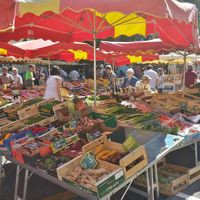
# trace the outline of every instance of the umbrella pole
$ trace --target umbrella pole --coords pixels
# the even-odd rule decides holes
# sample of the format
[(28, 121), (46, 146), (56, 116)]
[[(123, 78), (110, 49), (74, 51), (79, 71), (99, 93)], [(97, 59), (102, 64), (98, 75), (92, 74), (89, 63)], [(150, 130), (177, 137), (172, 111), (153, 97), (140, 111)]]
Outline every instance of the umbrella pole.
[(93, 52), (94, 56), (93, 54), (94, 58), (94, 63), (93, 61), (94, 67), (94, 105), (96, 105), (97, 95), (97, 81), (96, 66), (96, 32), (97, 34), (96, 29), (96, 12), (94, 11), (93, 15), (94, 19), (94, 23), (93, 38), (93, 46), (94, 54)]
[(97, 76), (96, 71), (96, 33), (94, 33), (93, 36), (94, 48), (93, 46), (94, 50), (94, 63), (93, 61), (94, 67), (94, 105), (96, 105), (97, 90), (97, 81), (96, 83), (97, 79), (96, 74)]
[(48, 56), (48, 67), (49, 77), (50, 75), (50, 56)]
[(185, 50), (183, 57), (184, 55), (184, 65), (183, 78), (183, 84), (182, 89), (184, 92), (185, 88), (185, 76), (187, 64), (187, 59), (186, 61), (187, 57), (187, 53)]

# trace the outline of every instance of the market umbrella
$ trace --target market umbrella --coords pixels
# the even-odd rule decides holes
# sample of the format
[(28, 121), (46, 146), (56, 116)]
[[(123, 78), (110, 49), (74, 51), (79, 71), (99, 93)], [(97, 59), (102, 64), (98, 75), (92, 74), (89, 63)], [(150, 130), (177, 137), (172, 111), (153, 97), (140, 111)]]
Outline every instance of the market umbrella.
[(197, 9), (193, 4), (185, 3), (180, 3), (174, 0), (162, 1), (164, 0), (154, 0), (153, 2), (145, 1), (138, 2), (138, 0), (124, 0), (122, 5), (121, 0), (110, 1), (104, 0), (99, 1), (95, 0), (78, 1), (70, 0), (42, 1), (38, 0), (37, 3), (30, 1), (23, 3), (19, 3), (17, 13), (20, 17), (16, 19), (16, 31), (7, 35), (3, 34), (0, 34), (0, 39), (4, 41), (18, 36), (22, 37), (26, 35), (34, 37), (43, 37), (48, 35), (48, 39), (57, 40), (76, 41), (80, 41), (89, 39), (93, 39), (94, 43), (94, 85), (95, 97), (96, 95), (96, 37), (105, 38), (107, 35), (115, 37), (122, 35), (129, 35), (140, 34), (145, 35), (157, 33), (163, 41), (171, 45), (187, 49), (191, 46), (195, 48), (198, 46), (198, 40)]

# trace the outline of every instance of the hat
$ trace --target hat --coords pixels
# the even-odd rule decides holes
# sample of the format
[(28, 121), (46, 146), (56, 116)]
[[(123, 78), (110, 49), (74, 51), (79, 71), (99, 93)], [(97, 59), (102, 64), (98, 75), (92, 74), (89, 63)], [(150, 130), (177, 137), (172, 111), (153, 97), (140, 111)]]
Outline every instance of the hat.
[(112, 69), (111, 65), (106, 65), (106, 68), (104, 69), (111, 69), (112, 71)]
[(153, 79), (148, 75), (143, 75), (142, 77), (142, 81), (143, 80), (147, 79), (150, 80)]

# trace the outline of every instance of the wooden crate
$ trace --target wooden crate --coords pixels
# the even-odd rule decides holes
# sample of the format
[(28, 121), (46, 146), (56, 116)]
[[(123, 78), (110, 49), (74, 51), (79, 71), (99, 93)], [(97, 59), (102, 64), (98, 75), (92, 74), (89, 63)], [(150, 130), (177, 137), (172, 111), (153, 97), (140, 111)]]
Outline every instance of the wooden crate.
[(14, 113), (21, 109), (23, 107), (23, 103), (16, 103), (18, 104), (13, 104), (9, 106), (4, 108), (4, 112), (7, 113)]
[(8, 132), (12, 132), (16, 130), (18, 131), (27, 127), (28, 126), (24, 124), (23, 121), (19, 120), (12, 122), (0, 128), (0, 131), (4, 133)]
[[(124, 157), (119, 161), (119, 166), (123, 168), (125, 176), (126, 180), (127, 179), (134, 175), (148, 164), (147, 155), (144, 146), (141, 146), (139, 147)], [(97, 147), (102, 144), (104, 145), (105, 149), (111, 150), (115, 150), (120, 153), (125, 153), (125, 151), (122, 144), (121, 144), (114, 142), (108, 140), (106, 136), (103, 136), (99, 138), (88, 144), (84, 146), (83, 147), (83, 153), (90, 152), (91, 152)]]
[(120, 167), (104, 161), (98, 160), (98, 164), (97, 168), (101, 168), (102, 167), (111, 172), (106, 176), (104, 177), (100, 180), (96, 182), (94, 190), (88, 188), (84, 185), (79, 184), (76, 182), (71, 181), (66, 178), (69, 174), (76, 166), (80, 166), (80, 162), (83, 157), (82, 155), (72, 160), (58, 168), (57, 169), (57, 174), (59, 179), (73, 186), (83, 190), (86, 191), (94, 196), (99, 199), (103, 197), (114, 189), (120, 185), (124, 182), (124, 178), (123, 169), (120, 168)]
[(19, 119), (23, 120), (28, 118), (39, 114), (39, 111), (36, 105), (34, 104), (35, 105), (28, 106), (24, 108), (17, 111), (19, 118)]
[(199, 180), (200, 178), (200, 165), (198, 166), (197, 166), (188, 170), (188, 174), (189, 184), (190, 185), (195, 182)]
[(56, 116), (51, 116), (53, 117), (48, 117), (43, 120), (40, 121), (34, 124), (35, 125), (46, 126), (56, 121), (57, 120)]
[(0, 127), (4, 126), (12, 122), (13, 121), (8, 120), (5, 116), (5, 118), (1, 118), (0, 121)]
[[(169, 181), (171, 182), (169, 183), (164, 184), (160, 182), (159, 183), (160, 192), (165, 195), (169, 196), (173, 196), (185, 189), (188, 185), (188, 170), (187, 168), (172, 164), (166, 164), (165, 166), (160, 168), (158, 171), (158, 176), (170, 177), (174, 175), (174, 172), (178, 173), (181, 175), (179, 176), (173, 180)], [(172, 171), (163, 171), (163, 167), (164, 168), (171, 170)]]

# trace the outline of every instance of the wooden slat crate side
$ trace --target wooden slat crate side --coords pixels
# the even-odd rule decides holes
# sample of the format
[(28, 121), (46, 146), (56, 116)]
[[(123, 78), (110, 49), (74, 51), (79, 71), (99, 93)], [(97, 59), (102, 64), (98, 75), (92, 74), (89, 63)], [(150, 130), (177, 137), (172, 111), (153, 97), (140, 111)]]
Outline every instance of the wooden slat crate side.
[(22, 108), (23, 104), (24, 103), (16, 103), (18, 104), (14, 104), (5, 108), (4, 107), (4, 112), (7, 113), (14, 113), (18, 111), (18, 110)]
[[(189, 182), (188, 179), (188, 168), (167, 163), (165, 166), (165, 167), (169, 167), (167, 168), (172, 169), (182, 174), (180, 177), (178, 177), (169, 184), (165, 184), (159, 183), (160, 192), (165, 195), (170, 196), (171, 196), (175, 195), (183, 190), (187, 187)], [(172, 176), (173, 173), (171, 172), (165, 172), (163, 171), (158, 173), (168, 176)]]
[(39, 111), (36, 105), (30, 105), (32, 106), (28, 106), (24, 108), (17, 111), (17, 113), (19, 117), (19, 119), (23, 120), (28, 118), (39, 114)]
[(189, 180), (189, 185), (190, 185), (195, 182), (199, 180), (200, 178), (200, 166), (197, 166), (191, 169), (190, 168), (188, 172)]
[[(144, 147), (145, 146), (141, 146), (139, 147), (120, 160), (120, 165), (124, 170), (126, 180), (135, 174), (140, 170), (146, 166), (147, 166), (148, 162), (146, 151)], [(132, 165), (129, 169), (127, 168), (131, 165)]]

